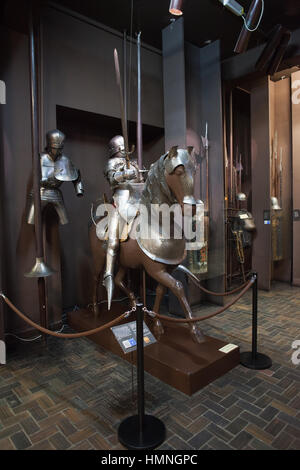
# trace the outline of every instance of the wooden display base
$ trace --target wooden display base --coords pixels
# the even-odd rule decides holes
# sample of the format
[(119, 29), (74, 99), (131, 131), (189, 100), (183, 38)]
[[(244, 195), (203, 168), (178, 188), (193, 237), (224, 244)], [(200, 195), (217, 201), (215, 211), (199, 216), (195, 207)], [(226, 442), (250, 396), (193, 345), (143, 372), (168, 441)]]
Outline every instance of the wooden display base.
[[(234, 368), (240, 363), (240, 352), (238, 347), (227, 354), (218, 351), (229, 343), (207, 336), (204, 344), (197, 344), (192, 340), (189, 329), (182, 325), (164, 324), (165, 333), (159, 342), (145, 348), (145, 371), (171, 386), (188, 395), (192, 395)], [(114, 313), (103, 310), (97, 319), (91, 311), (81, 310), (69, 313), (68, 321), (70, 326), (76, 331), (85, 331), (96, 328), (118, 317), (127, 309), (125, 304), (114, 305)], [(125, 355), (121, 349), (110, 329), (108, 329), (95, 335), (88, 337), (93, 341), (107, 350), (121, 357), (129, 362), (133, 359), (131, 354)], [(144, 319), (151, 330), (152, 319)], [(132, 321), (136, 318), (132, 314), (124, 323)], [(136, 362), (136, 353), (133, 353), (134, 363)]]

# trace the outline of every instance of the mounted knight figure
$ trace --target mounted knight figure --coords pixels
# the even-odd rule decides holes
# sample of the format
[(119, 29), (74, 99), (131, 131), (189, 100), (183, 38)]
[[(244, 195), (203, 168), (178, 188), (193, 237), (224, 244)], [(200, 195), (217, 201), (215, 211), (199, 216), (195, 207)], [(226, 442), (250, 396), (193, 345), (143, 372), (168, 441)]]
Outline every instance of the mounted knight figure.
[[(151, 167), (145, 184), (140, 183), (139, 171), (136, 165), (132, 162), (129, 171), (125, 169), (121, 154), (115, 153), (108, 165), (106, 173), (114, 191), (114, 203), (117, 208), (113, 216), (108, 218), (108, 230), (103, 229), (104, 214), (97, 219), (97, 223), (90, 228), (90, 241), (93, 255), (95, 272), (95, 284), (93, 300), (95, 314), (98, 314), (98, 286), (101, 279), (104, 274), (104, 285), (108, 286), (108, 293), (112, 293), (109, 286), (114, 284), (114, 268), (117, 267), (115, 279), (115, 284), (127, 295), (133, 308), (138, 303), (134, 293), (126, 286), (124, 280), (128, 269), (143, 269), (158, 283), (155, 304), (153, 309), (155, 313), (159, 313), (161, 303), (167, 289), (171, 290), (178, 299), (188, 320), (193, 318), (192, 311), (185, 294), (183, 286), (171, 274), (186, 258), (186, 240), (182, 229), (181, 237), (176, 232), (176, 221), (174, 217), (169, 218), (169, 230), (165, 230), (160, 215), (157, 219), (159, 225), (153, 226), (148, 214), (157, 212), (162, 205), (172, 211), (175, 206), (180, 207), (182, 219), (185, 214), (192, 219), (191, 213), (196, 207), (196, 201), (194, 197), (194, 180), (196, 164), (192, 148), (184, 149), (173, 147), (155, 163)], [(189, 323), (193, 339), (200, 343), (206, 340), (195, 323)], [(161, 324), (157, 318), (155, 324), (155, 331), (159, 336), (164, 332)], [(118, 225), (118, 221), (124, 217), (126, 224)], [(125, 235), (121, 233), (126, 225)]]
[[(130, 165), (127, 165), (125, 150), (125, 142), (123, 136), (116, 136), (109, 142), (109, 160), (105, 169), (104, 174), (110, 185), (113, 195), (113, 199), (115, 210), (111, 211), (110, 215), (108, 231), (108, 244), (106, 258), (106, 267), (104, 275), (103, 283), (106, 288), (108, 296), (108, 310), (110, 310), (114, 291), (114, 270), (115, 260), (119, 247), (119, 243), (122, 239), (124, 228), (136, 217), (136, 211), (131, 203), (131, 183), (140, 183), (140, 175), (138, 165), (134, 160), (130, 160)], [(97, 234), (101, 239), (101, 234)]]

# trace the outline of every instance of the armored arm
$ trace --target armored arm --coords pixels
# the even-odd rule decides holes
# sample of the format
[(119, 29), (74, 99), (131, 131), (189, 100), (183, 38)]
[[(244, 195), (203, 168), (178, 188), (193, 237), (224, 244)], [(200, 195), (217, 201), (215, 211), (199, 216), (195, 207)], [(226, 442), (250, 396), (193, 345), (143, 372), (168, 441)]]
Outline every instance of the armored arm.
[(76, 194), (78, 197), (82, 197), (84, 194), (84, 187), (82, 182), (81, 175), (80, 171), (78, 169), (78, 176), (77, 180), (73, 182)]
[(133, 168), (127, 169), (125, 167), (126, 164), (123, 158), (116, 158), (114, 159), (110, 159), (104, 172), (104, 174), (108, 181), (111, 186), (113, 187), (128, 180), (132, 180), (137, 176)]

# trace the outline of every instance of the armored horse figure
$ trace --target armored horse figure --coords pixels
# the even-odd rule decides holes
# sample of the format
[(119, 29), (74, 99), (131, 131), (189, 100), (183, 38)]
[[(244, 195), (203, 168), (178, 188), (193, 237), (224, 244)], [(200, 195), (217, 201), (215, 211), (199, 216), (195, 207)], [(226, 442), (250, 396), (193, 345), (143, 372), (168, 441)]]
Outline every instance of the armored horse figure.
[[(118, 269), (115, 278), (115, 283), (126, 295), (129, 299), (132, 307), (136, 305), (137, 301), (134, 292), (129, 290), (124, 281), (127, 269), (135, 269), (142, 268), (158, 283), (154, 308), (154, 312), (159, 313), (160, 306), (166, 290), (170, 289), (179, 301), (187, 319), (193, 318), (192, 312), (181, 283), (176, 280), (171, 273), (186, 259), (186, 241), (184, 236), (179, 237), (174, 235), (175, 229), (175, 222), (170, 217), (170, 236), (164, 238), (164, 231), (158, 216), (159, 223), (155, 230), (149, 217), (145, 216), (145, 210), (140, 210), (137, 214), (129, 230), (129, 236), (121, 241), (117, 258)], [(162, 205), (172, 208), (176, 204), (180, 206), (182, 213), (190, 213), (192, 207), (196, 207), (196, 201), (194, 197), (194, 180), (196, 164), (192, 148), (184, 149), (173, 147), (168, 153), (164, 155), (155, 163), (151, 167), (140, 200), (140, 207), (147, 209), (148, 214)], [(96, 314), (98, 302), (98, 286), (105, 268), (107, 244), (107, 238), (93, 225), (90, 230), (90, 240), (94, 263), (95, 275), (95, 282), (93, 303)], [(190, 324), (191, 333), (194, 340), (199, 343), (205, 340), (201, 330), (194, 324)], [(156, 330), (162, 332), (163, 330), (160, 322), (156, 319)], [(134, 184), (128, 182), (129, 186)], [(153, 234), (153, 230), (158, 232)], [(97, 220), (99, 224), (101, 219)]]

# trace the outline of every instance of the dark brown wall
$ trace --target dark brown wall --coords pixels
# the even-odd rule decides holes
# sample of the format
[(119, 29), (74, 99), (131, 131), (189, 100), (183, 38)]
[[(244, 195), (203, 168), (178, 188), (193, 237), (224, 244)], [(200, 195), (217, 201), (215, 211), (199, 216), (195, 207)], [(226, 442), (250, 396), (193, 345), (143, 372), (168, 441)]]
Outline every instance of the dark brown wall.
[[(88, 235), (88, 227), (90, 220), (91, 206), (97, 199), (102, 198), (103, 194), (110, 195), (110, 188), (103, 175), (103, 168), (107, 161), (107, 143), (112, 137), (120, 132), (120, 124), (119, 119), (109, 118), (94, 114), (64, 108), (57, 111), (59, 128), (68, 136), (65, 148), (67, 155), (71, 155), (73, 160), (82, 167), (82, 176), (85, 188), (85, 197), (77, 200), (72, 184), (65, 184), (64, 195), (71, 223), (60, 229), (62, 255), (63, 307), (67, 309), (75, 305), (84, 306), (91, 302), (91, 291), (93, 278)], [(163, 129), (144, 126), (144, 163), (147, 168), (164, 153), (164, 138)], [(135, 124), (130, 125), (130, 141), (135, 144)]]
[(271, 142), (270, 137), (270, 95), (269, 80), (267, 77), (251, 87), (251, 125), (252, 135), (251, 139), (252, 153), (252, 209), (257, 228), (256, 234), (254, 238), (253, 249), (253, 270), (259, 273), (259, 288), (269, 290), (271, 285), (271, 225), (264, 225), (264, 211), (270, 210), (270, 146)]
[(291, 282), (292, 272), (292, 152), (291, 129), (292, 124), (291, 115), (291, 78), (287, 78), (274, 83), (275, 116), (274, 117), (275, 121), (274, 125), (278, 135), (278, 158), (280, 158), (280, 150), (282, 147), (283, 162), (282, 191), (283, 227), (283, 261), (274, 263), (274, 280), (285, 282)]
[(186, 82), (187, 104), (187, 145), (195, 145), (205, 134), (207, 121), (208, 125), (209, 135), (209, 205), (210, 217), (209, 240), (209, 270), (205, 279), (209, 279), (209, 286), (212, 291), (224, 291), (225, 255), (225, 231), (224, 208), (224, 164), (223, 143), (222, 100), (221, 92), (222, 88), (221, 73), (220, 46), (219, 40), (203, 48), (199, 48), (186, 43), (185, 51), (186, 55)]
[[(209, 253), (209, 273), (205, 278), (209, 280), (209, 286), (212, 291), (224, 291), (225, 255), (224, 210), (224, 171), (222, 117), (221, 76), (220, 45), (218, 41), (204, 48), (199, 48), (184, 42), (184, 22), (183, 18), (163, 30), (164, 87), (165, 91), (164, 99), (165, 107), (165, 130), (167, 147), (171, 145), (192, 145), (199, 153), (201, 138), (205, 133), (206, 122), (208, 122), (210, 146), (209, 153), (210, 216)], [(194, 293), (189, 299), (194, 303), (202, 297)], [(196, 188), (196, 193), (200, 195), (200, 188)], [(182, 281), (184, 276), (178, 275)]]
[[(5, 291), (10, 298), (33, 318), (38, 318), (37, 295), (36, 283), (25, 279), (23, 274), (32, 267), (35, 257), (35, 249), (33, 231), (25, 222), (24, 218), (26, 203), (26, 195), (30, 186), (32, 165), (31, 156), (31, 141), (29, 87), (28, 48), (27, 38), (20, 34), (6, 30), (1, 30), (1, 43), (6, 46), (2, 48), (1, 64), (2, 76), (6, 83), (7, 89), (7, 104), (0, 107), (2, 125), (1, 129), (2, 155), (4, 169), (1, 173), (3, 180), (1, 187), (1, 196), (4, 208), (3, 215), (5, 222), (3, 226), (4, 251), (5, 255), (4, 264), (4, 281)], [(6, 316), (6, 331), (25, 330), (26, 326), (9, 311)]]
[[(295, 102), (292, 106), (292, 121), (293, 135), (293, 210), (300, 210), (300, 160), (299, 156), (300, 152), (300, 105)], [(300, 221), (293, 221), (293, 284), (300, 287)], [(295, 88), (291, 92), (299, 91), (299, 86), (295, 82), (300, 80), (300, 72), (295, 72), (292, 76), (292, 83)], [(299, 93), (295, 98), (299, 97)]]
[[(25, 223), (26, 196), (31, 184), (31, 145), (28, 55), (28, 42), (26, 36), (12, 31), (1, 31), (1, 42), (4, 46), (0, 62), (1, 74), (7, 85), (7, 105), (0, 108), (3, 125), (2, 134), (5, 184), (1, 196), (5, 202), (5, 220), (4, 241), (6, 258), (5, 265), (6, 294), (23, 310), (35, 320), (39, 319), (36, 281), (27, 281), (22, 275), (32, 267), (35, 257), (35, 249), (33, 229)], [(57, 106), (66, 107), (91, 113), (119, 118), (119, 105), (113, 66), (113, 50), (116, 46), (120, 52), (120, 61), (122, 65), (122, 37), (116, 35), (48, 8), (44, 12), (42, 51), (43, 62), (42, 75), (43, 79), (42, 96), (42, 137), (48, 129), (57, 127)], [(67, 308), (87, 300), (88, 283), (81, 283), (82, 278), (88, 278), (89, 258), (87, 235), (87, 224), (90, 212), (90, 203), (103, 194), (103, 167), (106, 157), (105, 145), (109, 134), (102, 132), (101, 126), (90, 131), (84, 123), (77, 122), (73, 130), (71, 123), (63, 122), (64, 128), (69, 136), (65, 151), (82, 171), (87, 191), (84, 200), (76, 199), (71, 183), (63, 185), (63, 192), (70, 219), (70, 226), (51, 229), (51, 246), (55, 248), (50, 257), (51, 265), (59, 272), (47, 282), (50, 296), (50, 323), (61, 321), (62, 307)], [(163, 115), (162, 61), (160, 54), (142, 47), (143, 106), (143, 122), (160, 129), (146, 144), (146, 161), (158, 159), (164, 149), (162, 137)], [(131, 94), (130, 116), (132, 121), (136, 120), (136, 69), (135, 47), (132, 49), (134, 67)], [(28, 328), (9, 311), (6, 317), (7, 331), (20, 332)], [(63, 302), (60, 287), (60, 258), (55, 246), (61, 246), (62, 280), (64, 289)], [(115, 124), (111, 129), (110, 138), (117, 132)]]

